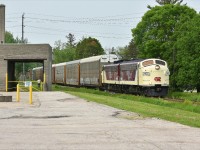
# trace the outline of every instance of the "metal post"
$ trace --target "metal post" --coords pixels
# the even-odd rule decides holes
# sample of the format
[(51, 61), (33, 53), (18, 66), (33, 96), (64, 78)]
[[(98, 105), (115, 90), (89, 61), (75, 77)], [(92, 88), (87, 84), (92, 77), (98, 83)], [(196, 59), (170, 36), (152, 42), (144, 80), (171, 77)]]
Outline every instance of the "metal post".
[(6, 73), (6, 92), (8, 92), (8, 73)]
[(46, 82), (46, 76), (44, 72), (44, 80), (43, 81), (45, 85)]
[(25, 65), (23, 61), (23, 81), (25, 81)]
[(42, 91), (46, 91), (46, 75), (45, 72), (43, 76), (45, 76), (43, 78)]
[(43, 82), (41, 82), (40, 86), (40, 90), (43, 91)]
[(32, 104), (32, 84), (30, 84), (29, 89), (29, 104)]
[(21, 101), (20, 100), (20, 88), (18, 83), (17, 85), (17, 102)]

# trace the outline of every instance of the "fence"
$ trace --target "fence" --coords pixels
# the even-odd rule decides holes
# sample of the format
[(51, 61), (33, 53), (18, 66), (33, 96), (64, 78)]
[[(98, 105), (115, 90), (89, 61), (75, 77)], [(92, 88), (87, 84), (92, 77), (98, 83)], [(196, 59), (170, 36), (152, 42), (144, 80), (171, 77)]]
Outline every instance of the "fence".
[[(30, 83), (25, 86), (27, 87), (28, 85), (29, 91), (29, 104), (32, 104), (32, 82), (28, 82)], [(20, 100), (20, 86), (21, 85), (17, 84), (17, 102), (21, 101)]]
[(32, 87), (34, 91), (42, 91), (44, 90), (44, 86), (46, 82), (46, 77), (44, 73), (44, 80), (42, 83), (41, 81), (39, 85), (38, 82), (39, 81), (8, 81), (8, 75), (6, 72), (6, 92), (8, 92), (8, 90), (16, 90), (16, 86), (11, 87), (13, 88), (8, 88), (8, 83), (15, 83), (15, 85), (19, 84), (21, 88), (22, 91), (28, 91), (27, 89), (28, 85), (26, 85), (30, 83), (30, 82), (32, 83)]
[[(15, 90), (16, 88), (17, 94), (17, 102), (21, 101), (20, 100), (20, 91), (29, 92), (29, 104), (32, 104), (32, 92), (35, 91), (43, 91), (46, 80), (46, 77), (44, 73), (44, 80), (43, 82), (33, 81), (8, 81), (8, 75), (6, 72), (6, 92), (8, 92), (8, 90), (13, 90), (13, 89)], [(16, 87), (8, 88), (8, 83), (15, 83), (17, 84)]]

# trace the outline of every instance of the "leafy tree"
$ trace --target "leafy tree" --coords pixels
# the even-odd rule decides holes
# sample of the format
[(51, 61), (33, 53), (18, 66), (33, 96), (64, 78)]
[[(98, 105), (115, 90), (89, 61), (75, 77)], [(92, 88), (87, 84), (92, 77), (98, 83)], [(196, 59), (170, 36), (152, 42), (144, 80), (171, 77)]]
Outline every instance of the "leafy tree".
[(89, 37), (90, 38), (84, 38), (77, 44), (76, 53), (76, 58), (79, 59), (88, 57), (93, 56), (104, 54), (104, 50), (101, 45), (99, 41), (97, 39)]
[(179, 26), (179, 30), (176, 32), (177, 38), (176, 46), (179, 51), (177, 51), (177, 60), (179, 68), (176, 78), (178, 86), (184, 88), (189, 88), (193, 89), (196, 88), (198, 93), (199, 91), (200, 93), (200, 56), (200, 43), (199, 39), (200, 33), (200, 15), (197, 15), (196, 17), (189, 21)]
[(176, 5), (169, 4), (169, 5), (160, 6), (156, 6), (147, 12), (145, 14), (142, 19), (142, 21), (138, 24), (136, 28), (132, 30), (133, 35), (135, 43), (136, 44), (139, 51), (139, 57), (146, 58), (151, 58), (151, 57), (163, 59), (167, 61), (170, 69), (172, 82), (171, 84), (174, 88), (176, 84), (175, 77), (175, 70), (177, 70), (175, 62), (176, 62), (176, 54), (178, 50), (174, 45), (177, 40), (177, 38), (174, 34), (178, 27), (178, 24), (181, 24), (189, 20), (195, 16), (196, 16), (196, 11), (186, 6)]
[(53, 50), (61, 50), (65, 48), (66, 47), (66, 43), (62, 43), (62, 41), (60, 40), (56, 41), (55, 41)]
[(106, 48), (105, 51), (106, 52), (110, 54), (116, 54), (117, 52), (117, 50), (113, 47), (111, 48)]
[(110, 54), (116, 54), (116, 51), (114, 47), (112, 47), (111, 50)]
[(22, 39), (17, 37), (16, 36), (15, 42), (18, 43), (22, 43), (27, 44), (28, 43), (28, 39), (26, 37), (22, 42)]
[(68, 39), (67, 43), (62, 43), (61, 40), (56, 41), (54, 45), (56, 46), (53, 48), (53, 52), (54, 58), (53, 63), (58, 63), (71, 61), (75, 59), (76, 45), (74, 41), (75, 41), (75, 38), (73, 34), (69, 33), (66, 37)]
[(22, 40), (21, 39), (17, 37), (15, 38), (11, 32), (7, 31), (5, 33), (5, 43), (23, 43), (28, 43), (28, 39), (24, 39), (24, 41), (22, 42)]
[(182, 0), (156, 0), (157, 3), (161, 5), (172, 4), (180, 4), (184, 1)]
[(58, 49), (54, 49), (53, 54), (54, 54), (54, 58), (53, 63), (58, 63), (71, 61), (75, 59), (75, 48), (69, 47), (70, 46), (66, 47), (65, 48), (60, 50)]
[(129, 43), (129, 45), (122, 48), (119, 48), (118, 53), (123, 59), (128, 60), (132, 59), (137, 58), (137, 55), (138, 51), (136, 46), (133, 40), (132, 39)]
[(16, 43), (16, 41), (12, 33), (7, 31), (5, 33), (5, 43)]
[(69, 33), (67, 37), (66, 35), (66, 37), (68, 41), (67, 40), (67, 45), (71, 47), (75, 47), (76, 45), (75, 40), (75, 36), (73, 34)]

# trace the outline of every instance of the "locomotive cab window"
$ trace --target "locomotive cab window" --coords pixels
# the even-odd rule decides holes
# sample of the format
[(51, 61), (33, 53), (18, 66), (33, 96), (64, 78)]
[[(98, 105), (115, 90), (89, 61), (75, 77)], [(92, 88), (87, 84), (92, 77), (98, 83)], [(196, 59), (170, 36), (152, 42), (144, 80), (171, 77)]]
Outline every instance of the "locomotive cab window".
[(142, 65), (145, 67), (151, 65), (155, 64), (154, 63), (153, 60), (149, 60), (142, 62)]
[(165, 66), (165, 62), (160, 60), (155, 60), (156, 64), (157, 64)]

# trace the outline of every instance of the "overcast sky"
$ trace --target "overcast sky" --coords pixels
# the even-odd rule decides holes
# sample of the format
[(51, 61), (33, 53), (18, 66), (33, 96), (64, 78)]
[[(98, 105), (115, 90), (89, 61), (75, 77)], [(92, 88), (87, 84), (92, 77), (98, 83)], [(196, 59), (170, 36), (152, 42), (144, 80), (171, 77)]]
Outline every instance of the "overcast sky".
[[(134, 28), (141, 19), (141, 18), (147, 10), (147, 5), (154, 6), (158, 4), (153, 0), (0, 0), (0, 3), (6, 5), (6, 30), (11, 32), (15, 37), (17, 36), (21, 38), (22, 25), (22, 14), (25, 13), (24, 18), (25, 16), (24, 25), (25, 23), (24, 33), (24, 37), (28, 39), (29, 43), (35, 44), (36, 43), (49, 43), (53, 48), (55, 41), (61, 40), (62, 42), (66, 42), (65, 36), (70, 33), (74, 34), (77, 42), (83, 37), (87, 37), (91, 36), (99, 40), (103, 47), (104, 48), (109, 48), (114, 47), (123, 46), (127, 45), (132, 38), (131, 33), (131, 29)], [(198, 13), (200, 10), (200, 0), (183, 0), (189, 7), (194, 8)]]

